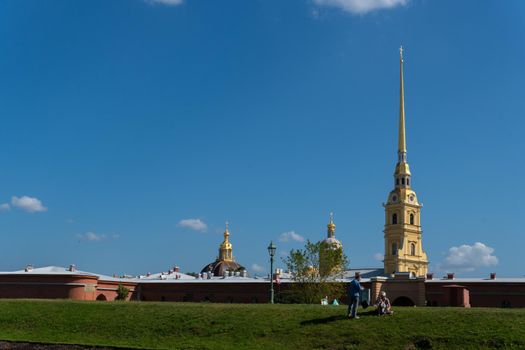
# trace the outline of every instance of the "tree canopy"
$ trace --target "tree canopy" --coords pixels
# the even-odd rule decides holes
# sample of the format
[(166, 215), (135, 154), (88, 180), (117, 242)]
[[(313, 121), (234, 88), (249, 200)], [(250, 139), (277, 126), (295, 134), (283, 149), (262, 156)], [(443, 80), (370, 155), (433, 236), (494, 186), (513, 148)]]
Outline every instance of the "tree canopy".
[(291, 274), (294, 281), (293, 288), (297, 301), (305, 303), (316, 303), (326, 296), (332, 299), (337, 298), (344, 294), (344, 283), (336, 281), (343, 277), (343, 273), (347, 266), (348, 260), (341, 247), (322, 241), (315, 243), (308, 240), (305, 245), (304, 249), (292, 249), (287, 257), (283, 260)]

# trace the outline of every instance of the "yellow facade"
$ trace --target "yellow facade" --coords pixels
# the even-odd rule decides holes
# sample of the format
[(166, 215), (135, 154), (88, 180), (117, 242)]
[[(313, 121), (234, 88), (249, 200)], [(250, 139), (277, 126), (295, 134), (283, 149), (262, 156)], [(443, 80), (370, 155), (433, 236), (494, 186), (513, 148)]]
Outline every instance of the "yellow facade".
[(427, 273), (428, 265), (428, 259), (422, 245), (422, 233), (420, 215), (422, 206), (419, 202), (416, 194), (411, 188), (411, 175), (406, 155), (407, 155), (405, 125), (404, 96), (403, 61), (402, 47), (400, 53), (400, 104), (398, 144), (398, 160), (394, 173), (394, 181), (395, 189), (391, 191), (385, 204), (385, 223), (384, 236), (385, 246), (384, 265), (385, 273), (390, 274), (397, 272), (409, 272), (416, 276), (423, 276)]

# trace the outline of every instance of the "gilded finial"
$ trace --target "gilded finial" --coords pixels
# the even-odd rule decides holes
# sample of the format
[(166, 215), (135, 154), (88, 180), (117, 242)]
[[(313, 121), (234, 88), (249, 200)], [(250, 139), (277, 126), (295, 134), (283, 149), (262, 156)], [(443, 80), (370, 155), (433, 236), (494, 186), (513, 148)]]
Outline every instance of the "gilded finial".
[(224, 242), (229, 242), (229, 234), (230, 236), (229, 229), (229, 223), (227, 220), (225, 223), (225, 230), (223, 234), (224, 238)]
[(333, 212), (330, 212), (330, 220), (327, 226), (328, 230), (328, 237), (334, 237), (335, 235), (335, 230), (336, 226), (333, 220)]

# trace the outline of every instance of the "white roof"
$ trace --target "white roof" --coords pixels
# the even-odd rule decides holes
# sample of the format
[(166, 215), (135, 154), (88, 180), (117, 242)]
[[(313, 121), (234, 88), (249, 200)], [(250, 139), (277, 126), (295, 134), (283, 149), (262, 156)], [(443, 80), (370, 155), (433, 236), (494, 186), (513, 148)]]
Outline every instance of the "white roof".
[(143, 278), (135, 280), (141, 283), (267, 283), (270, 281), (267, 279), (260, 279), (248, 277), (234, 276), (229, 276), (224, 278), (222, 277), (213, 277), (210, 279), (205, 278), (199, 279), (192, 277), (192, 279), (149, 279)]
[(454, 279), (438, 278), (428, 279), (424, 282), (429, 283), (442, 283), (444, 282), (453, 284), (470, 283), (525, 283), (525, 277), (507, 278), (501, 278), (499, 277), (494, 279), (484, 278), (452, 278)]
[(0, 272), (0, 275), (20, 275), (25, 274), (30, 275), (28, 274), (37, 275), (81, 275), (98, 276), (92, 273), (76, 270), (72, 271), (68, 268), (56, 266), (46, 266), (48, 267), (33, 268), (27, 268), (23, 270), (12, 271)]
[(124, 282), (147, 283), (211, 283), (267, 283), (269, 279), (256, 278), (237, 276), (217, 277), (213, 276), (211, 279), (203, 278), (197, 278), (186, 274), (175, 272), (170, 273), (164, 272), (153, 274), (149, 276), (129, 277), (116, 277), (77, 270), (72, 271), (68, 268), (58, 266), (36, 267), (30, 267), (22, 270), (0, 272), (0, 275), (53, 275), (57, 276), (66, 275), (78, 276), (80, 275), (97, 277), (102, 281)]
[(355, 277), (355, 273), (359, 273), (360, 274), (363, 281), (366, 279), (368, 281), (371, 277), (375, 277), (384, 276), (384, 269), (382, 268), (356, 268), (354, 269), (349, 269), (343, 272), (344, 279), (352, 279)]
[(147, 275), (142, 275), (138, 277), (139, 279), (144, 280), (177, 280), (181, 279), (186, 280), (194, 280), (197, 278), (195, 277), (187, 274), (176, 272), (161, 272), (157, 273), (151, 274), (149, 276)]

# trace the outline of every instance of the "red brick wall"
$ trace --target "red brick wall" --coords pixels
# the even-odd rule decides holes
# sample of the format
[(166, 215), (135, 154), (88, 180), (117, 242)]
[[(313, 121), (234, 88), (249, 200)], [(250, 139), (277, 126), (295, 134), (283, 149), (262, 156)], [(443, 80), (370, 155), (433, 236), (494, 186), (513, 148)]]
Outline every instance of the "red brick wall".
[(55, 275), (36, 275), (28, 274), (26, 275), (0, 275), (0, 298), (26, 298), (51, 299), (95, 300), (95, 290), (97, 283), (97, 276)]
[[(269, 294), (270, 284), (266, 282), (251, 283), (221, 282), (143, 282), (138, 283), (132, 282), (100, 281), (97, 276), (67, 275), (39, 275), (28, 273), (16, 275), (0, 275), (0, 298), (30, 298), (92, 300), (99, 298), (110, 300), (115, 300), (117, 288), (120, 282), (131, 291), (127, 300), (166, 301), (188, 301), (199, 302), (203, 301), (218, 302), (251, 303), (269, 303)], [(448, 280), (433, 282), (425, 282), (418, 280), (404, 280), (388, 279), (383, 282), (363, 283), (365, 287), (372, 289), (372, 302), (380, 290), (385, 290), (392, 303), (397, 298), (403, 296), (410, 298), (416, 305), (424, 305), (425, 301), (442, 306), (447, 306), (450, 302), (450, 297), (443, 286), (458, 283), (453, 280)], [(525, 283), (512, 283), (494, 280), (490, 282), (477, 282), (459, 283), (468, 289), (471, 307), (525, 307)], [(285, 292), (290, 286), (287, 282), (280, 285), (275, 285), (276, 299), (280, 290)]]
[(126, 300), (137, 300), (136, 290), (137, 288), (137, 283), (133, 282), (125, 282), (107, 281), (99, 280), (98, 282), (95, 299), (96, 300), (112, 301), (116, 299), (117, 295), (117, 289), (119, 284), (121, 284), (125, 287), (130, 291)]
[[(525, 307), (525, 283), (510, 283), (493, 281), (495, 282), (478, 282), (456, 283), (466, 287), (469, 290), (470, 302), (471, 307), (502, 307), (505, 302), (507, 306), (509, 302), (511, 307)], [(453, 281), (447, 281), (426, 283), (426, 299), (433, 304), (435, 303), (439, 306), (447, 306), (448, 304), (445, 285), (450, 284), (457, 284)]]

